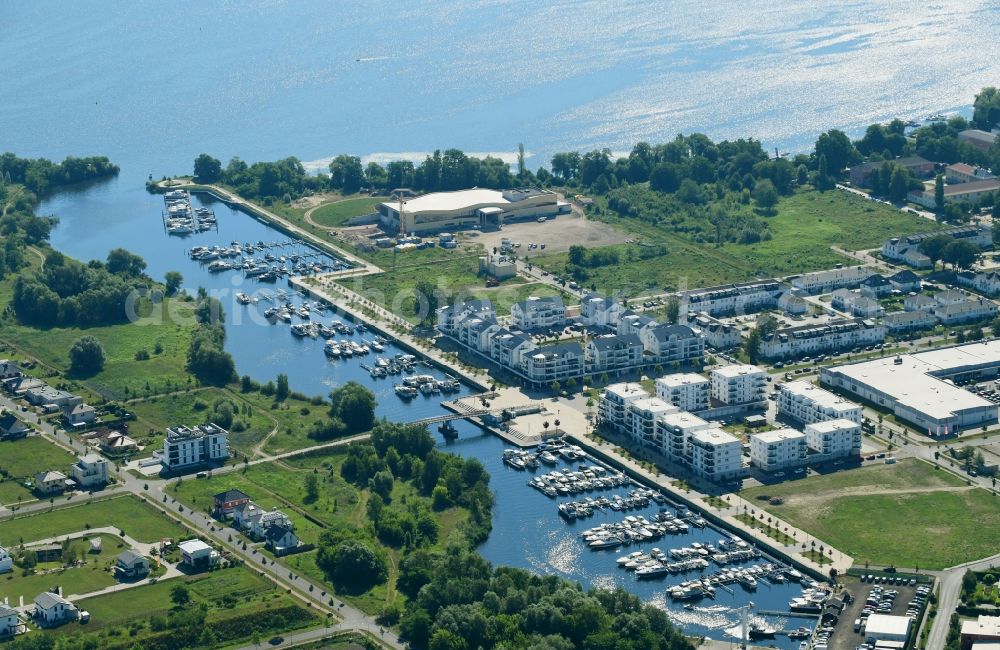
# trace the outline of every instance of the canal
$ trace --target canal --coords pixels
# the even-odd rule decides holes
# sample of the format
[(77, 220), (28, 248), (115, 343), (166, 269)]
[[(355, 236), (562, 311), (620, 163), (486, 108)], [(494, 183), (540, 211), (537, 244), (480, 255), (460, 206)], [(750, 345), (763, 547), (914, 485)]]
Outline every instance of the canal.
[[(377, 395), (377, 415), (400, 421), (410, 421), (442, 414), (441, 400), (471, 392), (464, 386), (459, 394), (422, 396), (404, 402), (392, 389), (399, 377), (374, 378), (361, 365), (372, 365), (377, 354), (329, 361), (323, 353), (324, 339), (291, 336), (289, 324), (268, 322), (261, 313), (273, 303), (266, 298), (284, 289), (294, 305), (302, 304), (283, 279), (272, 285), (245, 279), (240, 271), (209, 272), (206, 264), (191, 259), (187, 251), (196, 246), (229, 246), (231, 242), (289, 242), (291, 237), (206, 195), (194, 195), (192, 204), (211, 208), (217, 216), (218, 229), (179, 238), (165, 234), (161, 221), (162, 197), (139, 190), (122, 191), (115, 180), (77, 191), (60, 193), (44, 201), (39, 213), (57, 215), (61, 221), (52, 233), (52, 246), (82, 260), (103, 259), (113, 247), (124, 247), (146, 258), (149, 274), (160, 279), (168, 271), (179, 271), (184, 277), (184, 287), (193, 292), (200, 286), (221, 299), (226, 311), (227, 349), (234, 357), (238, 372), (263, 382), (281, 373), (288, 375), (292, 389), (311, 395), (326, 395), (337, 386), (352, 380), (367, 386)], [(496, 497), (493, 532), (480, 549), (484, 557), (497, 564), (520, 567), (537, 573), (558, 575), (581, 582), (585, 587), (623, 588), (664, 609), (686, 633), (731, 641), (739, 632), (741, 614), (739, 608), (752, 601), (760, 611), (786, 611), (789, 600), (801, 593), (801, 585), (761, 582), (751, 594), (737, 583), (717, 590), (715, 598), (685, 605), (666, 596), (668, 587), (699, 576), (695, 572), (642, 581), (616, 565), (615, 558), (624, 553), (684, 547), (696, 542), (716, 544), (729, 535), (710, 526), (651, 542), (603, 551), (590, 551), (578, 533), (601, 523), (621, 521), (627, 515), (655, 516), (661, 505), (628, 512), (604, 511), (584, 520), (569, 523), (557, 514), (557, 503), (582, 497), (550, 499), (527, 485), (531, 473), (512, 470), (502, 463), (503, 441), (465, 421), (457, 423), (460, 438), (446, 445), (449, 451), (481, 460), (490, 473)], [(756, 615), (757, 621), (783, 631), (814, 623), (813, 619)], [(276, 256), (316, 252), (294, 241), (274, 249)], [(759, 643), (794, 650), (800, 642), (780, 635)], [(256, 304), (240, 305), (234, 298), (239, 291), (260, 298)], [(362, 341), (374, 338), (369, 331), (334, 337)], [(444, 378), (442, 371), (421, 366), (418, 372)], [(405, 351), (388, 343), (381, 357)], [(750, 566), (768, 561), (767, 557), (729, 566)], [(628, 487), (600, 493), (607, 496), (627, 493)], [(319, 322), (348, 319), (328, 313)], [(718, 571), (713, 564), (704, 573)]]

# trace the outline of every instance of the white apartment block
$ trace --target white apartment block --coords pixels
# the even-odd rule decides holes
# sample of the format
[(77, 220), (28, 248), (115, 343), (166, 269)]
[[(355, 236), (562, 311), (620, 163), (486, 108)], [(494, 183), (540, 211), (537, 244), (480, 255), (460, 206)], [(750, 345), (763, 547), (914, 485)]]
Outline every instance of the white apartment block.
[(851, 288), (859, 286), (863, 280), (876, 273), (869, 268), (863, 266), (839, 268), (803, 274), (791, 280), (791, 284), (795, 288), (811, 294), (824, 293), (843, 287)]
[(643, 365), (644, 359), (644, 349), (641, 341), (635, 333), (625, 335), (614, 335), (595, 337), (588, 340), (585, 346), (585, 372), (593, 374), (608, 372), (620, 372), (634, 369)]
[(663, 441), (666, 447), (664, 453), (672, 461), (684, 464), (690, 464), (689, 438), (694, 432), (709, 428), (709, 423), (695, 415), (687, 412), (680, 411), (661, 415), (656, 422), (656, 438)]
[(437, 312), (437, 324), (439, 329), (446, 334), (451, 334), (459, 322), (469, 315), (475, 315), (495, 320), (495, 311), (490, 300), (470, 300), (439, 308)]
[(602, 394), (598, 407), (598, 414), (602, 423), (618, 430), (624, 431), (630, 420), (629, 405), (634, 401), (651, 397), (638, 383), (619, 383), (607, 386)]
[(756, 366), (747, 364), (734, 364), (713, 369), (710, 374), (711, 380), (711, 398), (728, 405), (735, 405), (752, 404), (766, 401), (766, 383), (767, 373), (762, 369)]
[(676, 406), (681, 410), (692, 412), (701, 411), (709, 408), (710, 383), (708, 379), (695, 373), (677, 373), (667, 375), (656, 380), (655, 385), (657, 397)]
[(752, 465), (768, 472), (791, 467), (797, 467), (806, 464), (808, 457), (807, 435), (790, 427), (777, 430), (758, 433), (750, 435), (750, 457)]
[(566, 319), (566, 311), (561, 297), (557, 296), (538, 297), (532, 296), (522, 302), (516, 303), (511, 307), (511, 321), (514, 325), (522, 330), (549, 329), (555, 327), (562, 327)]
[(690, 464), (693, 473), (710, 481), (717, 482), (732, 479), (738, 477), (742, 474), (742, 443), (734, 436), (718, 428), (708, 428), (692, 432), (689, 438)]
[(862, 439), (862, 433), (860, 424), (849, 419), (834, 419), (808, 424), (804, 429), (808, 447), (818, 454), (822, 454), (826, 458), (835, 458), (859, 455), (861, 451)]
[(862, 407), (837, 395), (805, 381), (792, 381), (783, 384), (780, 388), (777, 399), (777, 408), (779, 414), (788, 416), (805, 424), (810, 424), (827, 420), (844, 419), (860, 424), (862, 420)]
[(565, 342), (539, 347), (523, 354), (522, 359), (524, 376), (535, 385), (547, 385), (557, 381), (564, 384), (570, 378), (577, 380), (582, 377), (584, 370), (584, 352), (578, 342)]
[(761, 355), (770, 359), (785, 359), (848, 349), (883, 343), (886, 330), (883, 324), (861, 319), (841, 319), (828, 321), (827, 323), (780, 329), (761, 341), (760, 348)]
[(719, 350), (723, 350), (739, 346), (742, 342), (740, 331), (737, 327), (727, 324), (705, 313), (687, 315), (687, 323), (700, 337), (704, 338), (707, 346)]
[(681, 365), (689, 364), (702, 360), (704, 356), (705, 340), (690, 327), (683, 325), (660, 325), (653, 327), (646, 327), (639, 332), (643, 345), (649, 356), (648, 362), (664, 366), (675, 363)]
[(173, 470), (202, 464), (225, 461), (229, 456), (228, 443), (228, 431), (214, 424), (204, 424), (191, 428), (180, 426), (167, 428), (167, 432), (162, 453), (162, 461), (166, 470)]
[(649, 397), (636, 400), (630, 403), (626, 431), (636, 443), (655, 449), (660, 452), (665, 453), (667, 449), (667, 441), (656, 428), (656, 422), (662, 416), (679, 411), (677, 407), (656, 397)]
[(583, 324), (589, 327), (598, 326), (616, 328), (625, 308), (618, 300), (594, 294), (587, 294), (581, 302), (581, 310), (580, 319)]
[(783, 291), (781, 284), (776, 280), (767, 280), (705, 288), (683, 292), (680, 303), (680, 314), (685, 315), (692, 312), (704, 312), (713, 316), (752, 313), (775, 306)]

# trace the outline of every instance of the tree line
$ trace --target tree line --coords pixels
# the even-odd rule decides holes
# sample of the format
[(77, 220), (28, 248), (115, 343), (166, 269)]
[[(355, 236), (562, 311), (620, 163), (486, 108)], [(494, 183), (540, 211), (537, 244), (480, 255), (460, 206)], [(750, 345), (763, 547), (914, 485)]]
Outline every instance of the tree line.
[(21, 158), (9, 152), (0, 155), (0, 184), (17, 184), (22, 185), (34, 194), (39, 195), (63, 185), (118, 175), (120, 169), (105, 156), (97, 156), (80, 158), (69, 156), (60, 163), (55, 163), (45, 158)]

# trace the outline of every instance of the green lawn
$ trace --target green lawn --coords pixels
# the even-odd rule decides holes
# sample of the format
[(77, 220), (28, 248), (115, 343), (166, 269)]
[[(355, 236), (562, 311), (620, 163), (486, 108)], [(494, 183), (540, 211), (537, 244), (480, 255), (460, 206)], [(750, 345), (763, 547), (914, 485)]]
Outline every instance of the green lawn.
[(0, 545), (9, 546), (19, 543), (22, 539), (27, 542), (59, 536), (91, 528), (110, 526), (123, 528), (128, 535), (141, 542), (151, 543), (163, 538), (181, 538), (187, 535), (186, 530), (151, 506), (132, 496), (123, 496), (20, 516), (0, 522)]
[(13, 496), (15, 501), (18, 496), (30, 498), (21, 494), (21, 490), (31, 495), (28, 491), (18, 484), (26, 479), (33, 479), (37, 473), (48, 470), (58, 470), (69, 475), (70, 467), (76, 460), (75, 456), (40, 436), (33, 436), (18, 440), (0, 442), (0, 468), (10, 477), (0, 485), (15, 484), (0, 489), (0, 503), (13, 503), (3, 498)]
[[(837, 263), (851, 264), (851, 260), (831, 251), (831, 245), (850, 250), (877, 247), (888, 237), (938, 229), (940, 225), (926, 219), (840, 191), (820, 193), (808, 189), (780, 200), (775, 216), (765, 218), (773, 235), (771, 240), (749, 245), (727, 243), (720, 247), (696, 241), (681, 233), (631, 217), (624, 218), (611, 211), (591, 217), (619, 227), (644, 244), (663, 245), (667, 254), (642, 260), (643, 248), (636, 244), (614, 246), (620, 253), (621, 263), (587, 270), (591, 276), (583, 284), (594, 284), (601, 291), (621, 291), (630, 296), (656, 289), (685, 289), (828, 268)], [(566, 252), (533, 257), (533, 263), (552, 272), (562, 273), (567, 259)]]
[[(243, 639), (245, 644), (251, 637), (255, 627), (263, 627), (262, 635), (265, 639), (278, 632), (310, 626), (319, 620), (291, 596), (280, 591), (270, 582), (244, 567), (226, 569), (188, 578), (176, 578), (105, 595), (80, 600), (78, 604), (91, 613), (91, 621), (85, 626), (63, 626), (44, 634), (84, 636), (95, 638), (98, 647), (123, 648), (142, 646), (143, 640), (172, 634), (172, 630), (154, 631), (150, 623), (152, 618), (167, 617), (176, 610), (171, 598), (171, 592), (178, 584), (185, 583), (191, 598), (190, 608), (206, 607), (206, 626), (224, 637), (209, 638), (203, 635), (191, 647), (222, 647)], [(269, 617), (280, 610), (281, 614), (275, 619)]]
[[(750, 489), (741, 495), (777, 516), (853, 557), (856, 563), (892, 564), (903, 567), (937, 569), (988, 556), (995, 552), (995, 531), (1000, 524), (1000, 501), (983, 489), (965, 488), (961, 479), (920, 461), (908, 461), (890, 465), (874, 466)], [(771, 505), (758, 497), (781, 498), (781, 505)]]
[(385, 201), (385, 197), (366, 197), (345, 199), (324, 205), (316, 209), (311, 215), (313, 221), (324, 226), (335, 227), (343, 227), (352, 217), (367, 215), (374, 211), (378, 204)]
[(93, 592), (116, 584), (117, 580), (103, 563), (96, 566), (91, 561), (87, 566), (62, 570), (41, 574), (21, 576), (18, 569), (0, 579), (0, 601), (5, 596), (15, 605), (22, 596), (26, 604), (40, 593), (57, 585), (63, 588), (64, 595), (79, 595)]
[[(133, 323), (90, 328), (61, 328), (39, 329), (21, 325), (10, 318), (0, 320), (0, 338), (47, 364), (64, 372), (69, 370), (69, 349), (78, 338), (85, 335), (95, 336), (101, 343), (107, 359), (103, 370), (94, 376), (78, 381), (96, 392), (110, 399), (119, 399), (186, 386), (191, 379), (185, 369), (186, 355), (193, 329), (193, 320), (190, 303), (169, 300)], [(136, 361), (135, 356), (141, 349), (151, 354), (148, 360)], [(156, 344), (162, 345), (162, 353), (154, 354)]]

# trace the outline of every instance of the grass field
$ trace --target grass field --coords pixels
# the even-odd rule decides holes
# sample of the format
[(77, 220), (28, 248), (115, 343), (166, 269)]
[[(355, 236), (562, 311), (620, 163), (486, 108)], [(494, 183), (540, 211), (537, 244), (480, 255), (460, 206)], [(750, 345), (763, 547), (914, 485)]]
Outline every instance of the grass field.
[[(891, 465), (873, 466), (747, 490), (741, 495), (777, 516), (853, 557), (856, 563), (894, 564), (901, 567), (942, 568), (995, 554), (995, 530), (1000, 524), (1000, 501), (985, 490), (966, 487), (961, 479), (920, 461), (910, 460)], [(782, 499), (781, 505), (769, 505), (763, 497)]]
[(107, 535), (100, 535), (102, 542), (101, 552), (95, 553), (89, 552), (89, 538), (74, 539), (68, 544), (63, 556), (63, 562), (80, 561), (85, 564), (67, 568), (60, 563), (46, 563), (37, 565), (35, 575), (21, 576), (19, 569), (0, 578), (0, 601), (5, 597), (15, 604), (21, 596), (28, 602), (40, 593), (58, 584), (66, 595), (83, 595), (116, 584), (116, 580), (112, 572), (108, 570), (117, 554), (125, 550), (127, 545), (118, 538)]
[[(668, 250), (666, 255), (643, 260), (637, 245), (614, 247), (621, 252), (621, 264), (590, 269), (586, 285), (595, 284), (600, 291), (622, 291), (628, 296), (655, 289), (682, 289), (708, 286), (760, 277), (781, 276), (799, 272), (829, 268), (837, 263), (852, 263), (849, 259), (831, 251), (831, 245), (850, 250), (877, 247), (887, 237), (938, 229), (939, 225), (926, 219), (840, 191), (825, 192), (805, 191), (782, 199), (774, 216), (766, 218), (773, 234), (772, 240), (750, 245), (728, 244), (718, 247), (708, 243), (696, 243), (682, 234), (633, 218), (623, 218), (612, 212), (597, 218), (617, 226), (643, 243), (662, 245)], [(533, 262), (543, 268), (560, 274), (565, 266), (567, 254), (533, 256)]]
[[(155, 312), (132, 323), (90, 328), (62, 328), (40, 329), (20, 325), (11, 318), (0, 320), (0, 338), (18, 349), (63, 372), (69, 369), (69, 349), (78, 338), (85, 335), (95, 336), (102, 344), (107, 360), (101, 372), (80, 382), (108, 399), (118, 399), (187, 386), (191, 379), (185, 369), (186, 355), (193, 329), (190, 303), (168, 300), (162, 306), (162, 317)], [(148, 361), (136, 361), (135, 356), (142, 349), (150, 354)], [(160, 354), (154, 354), (157, 343), (164, 349)], [(174, 321), (170, 316), (171, 312), (177, 315)]]
[(33, 436), (19, 440), (0, 442), (0, 468), (6, 472), (9, 478), (0, 483), (0, 503), (6, 504), (15, 503), (18, 499), (27, 500), (33, 498), (30, 491), (21, 484), (25, 479), (33, 479), (36, 473), (48, 470), (58, 470), (68, 475), (70, 466), (76, 460), (75, 456), (39, 436)]
[(263, 630), (263, 638), (284, 630), (305, 627), (319, 621), (314, 614), (307, 612), (296, 599), (280, 591), (271, 583), (247, 569), (241, 567), (226, 569), (188, 578), (178, 578), (78, 601), (92, 616), (87, 626), (64, 626), (44, 634), (83, 636), (94, 638), (98, 647), (142, 647), (143, 639), (172, 633), (168, 630), (156, 631), (150, 623), (153, 618), (166, 619), (169, 626), (169, 615), (177, 610), (171, 599), (171, 591), (183, 581), (192, 599), (189, 608), (206, 607), (205, 625), (227, 635), (223, 642), (203, 634), (193, 647), (227, 647), (237, 641), (243, 640), (242, 646), (251, 638), (254, 628), (272, 611), (295, 612), (294, 620), (279, 618), (277, 625)]
[(368, 214), (374, 211), (376, 205), (386, 200), (385, 197), (360, 197), (337, 201), (317, 208), (311, 215), (312, 220), (318, 224), (330, 227), (340, 227), (345, 226), (348, 220), (354, 217)]
[(151, 543), (163, 538), (180, 538), (186, 535), (186, 530), (149, 505), (132, 496), (124, 496), (15, 517), (0, 522), (0, 545), (8, 546), (15, 545), (21, 541), (28, 542), (59, 536), (91, 528), (110, 526), (123, 528), (128, 535), (140, 542)]

